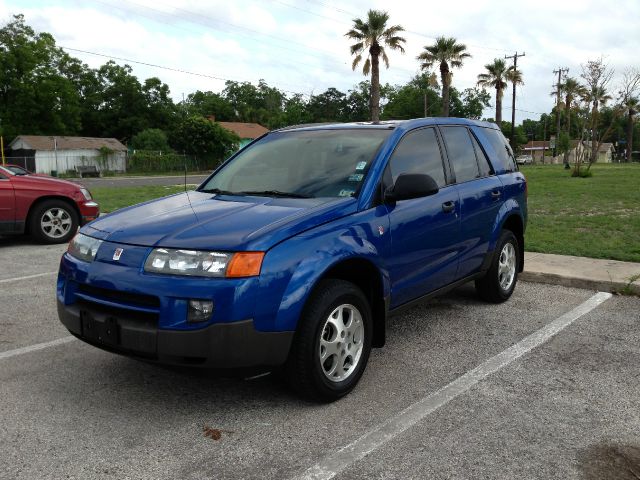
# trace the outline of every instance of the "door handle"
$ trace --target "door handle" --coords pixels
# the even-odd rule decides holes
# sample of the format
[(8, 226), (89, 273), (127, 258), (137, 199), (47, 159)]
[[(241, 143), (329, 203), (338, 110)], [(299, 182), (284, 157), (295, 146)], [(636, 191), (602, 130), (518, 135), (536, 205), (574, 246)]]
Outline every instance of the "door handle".
[(442, 209), (444, 213), (449, 213), (455, 210), (455, 204), (453, 201), (449, 201), (442, 204)]
[(501, 194), (502, 193), (498, 190), (494, 191), (492, 191), (491, 194), (492, 198), (496, 199), (500, 198)]

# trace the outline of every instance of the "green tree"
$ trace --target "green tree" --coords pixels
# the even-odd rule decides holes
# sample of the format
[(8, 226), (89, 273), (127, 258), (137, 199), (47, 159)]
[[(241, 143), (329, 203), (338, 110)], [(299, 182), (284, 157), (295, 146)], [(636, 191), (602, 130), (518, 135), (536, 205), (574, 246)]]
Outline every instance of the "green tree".
[(452, 75), (451, 68), (458, 68), (462, 67), (464, 59), (471, 57), (464, 44), (458, 43), (456, 39), (452, 37), (447, 38), (443, 36), (437, 38), (433, 45), (425, 46), (423, 51), (417, 58), (421, 63), (421, 68), (426, 69), (430, 68), (437, 64), (440, 70), (442, 90), (442, 116), (449, 117), (449, 93), (451, 85)]
[(131, 146), (137, 150), (143, 150), (167, 152), (171, 150), (168, 143), (167, 135), (162, 129), (150, 128), (142, 131), (134, 136), (131, 141)]
[(483, 89), (471, 88), (467, 88), (460, 94), (454, 86), (450, 90), (450, 111), (454, 117), (458, 117), (474, 119), (480, 119), (485, 108), (490, 106), (490, 94)]
[(404, 119), (419, 118), (425, 116), (425, 95), (426, 97), (427, 116), (437, 116), (440, 114), (441, 104), (440, 97), (435, 89), (438, 85), (433, 80), (433, 74), (427, 72), (414, 76), (406, 85), (397, 85), (393, 87), (388, 86), (384, 89), (388, 100), (382, 112), (382, 118), (387, 119)]
[(15, 15), (12, 20), (0, 30), (0, 118), (3, 134), (9, 139), (19, 134), (76, 134), (80, 128), (80, 97), (74, 84), (65, 74), (65, 69), (75, 62), (63, 50), (57, 47), (52, 36), (47, 33), (37, 33), (25, 23), (23, 15)]
[(220, 94), (209, 91), (203, 92), (199, 90), (188, 95), (183, 105), (186, 111), (189, 115), (214, 116), (216, 120), (223, 121), (232, 121), (236, 120), (234, 109), (229, 100)]
[(635, 116), (638, 112), (640, 108), (640, 101), (638, 97), (638, 92), (640, 89), (640, 70), (637, 68), (629, 68), (623, 72), (623, 75), (620, 94), (620, 103), (626, 114), (626, 126), (625, 130), (626, 148), (626, 161), (629, 162), (632, 158), (634, 131)]
[(177, 150), (185, 153), (197, 155), (216, 160), (221, 160), (238, 147), (240, 139), (236, 134), (223, 128), (219, 124), (210, 121), (202, 116), (190, 116), (179, 122), (177, 128), (173, 134), (172, 143)]
[(331, 86), (324, 92), (318, 95), (312, 96), (308, 104), (308, 109), (310, 121), (314, 123), (331, 122), (339, 122), (345, 120), (347, 105), (347, 99), (346, 94)]
[(283, 120), (284, 127), (285, 126), (297, 125), (311, 122), (311, 117), (307, 103), (304, 99), (303, 95), (300, 94), (296, 94), (285, 100)]
[(353, 28), (344, 35), (355, 42), (350, 48), (351, 55), (355, 55), (352, 65), (353, 71), (362, 60), (364, 54), (366, 53), (366, 59), (363, 65), (363, 73), (366, 77), (371, 73), (371, 98), (370, 102), (371, 118), (372, 122), (378, 122), (380, 118), (380, 93), (379, 58), (381, 57), (387, 69), (389, 68), (389, 60), (385, 48), (387, 47), (391, 50), (398, 50), (404, 54), (403, 44), (407, 42), (399, 33), (405, 30), (399, 25), (387, 27), (389, 16), (387, 12), (369, 9), (366, 20), (358, 19), (353, 19)]

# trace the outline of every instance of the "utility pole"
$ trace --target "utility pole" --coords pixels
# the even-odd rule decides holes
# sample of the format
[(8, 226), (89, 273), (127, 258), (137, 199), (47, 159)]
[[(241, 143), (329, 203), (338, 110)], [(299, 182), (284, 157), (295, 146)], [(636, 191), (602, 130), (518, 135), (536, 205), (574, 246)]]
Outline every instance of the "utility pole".
[(559, 66), (558, 70), (554, 70), (553, 73), (558, 75), (558, 80), (556, 86), (557, 101), (556, 104), (556, 140), (554, 146), (553, 152), (553, 156), (556, 157), (560, 134), (560, 112), (561, 90), (561, 80), (563, 74), (568, 73), (569, 69), (560, 67)]
[[(513, 85), (512, 106), (511, 136), (510, 139), (511, 147), (515, 152), (515, 113), (516, 91), (516, 83), (512, 81)], [(525, 56), (525, 52), (518, 54), (516, 50), (516, 53), (512, 56), (505, 56), (505, 59), (513, 59), (514, 61), (513, 66), (513, 70), (516, 71), (517, 69), (517, 61), (519, 57)]]

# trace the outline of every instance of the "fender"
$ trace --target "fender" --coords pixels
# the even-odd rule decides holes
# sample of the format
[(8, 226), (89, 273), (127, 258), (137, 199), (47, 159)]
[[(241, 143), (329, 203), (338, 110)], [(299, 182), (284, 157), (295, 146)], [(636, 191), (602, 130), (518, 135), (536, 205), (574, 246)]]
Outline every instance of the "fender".
[(499, 211), (493, 226), (490, 238), (489, 247), (489, 251), (493, 251), (496, 247), (497, 242), (506, 220), (512, 215), (517, 215), (520, 219), (524, 228), (524, 220), (523, 213), (518, 202), (515, 199), (511, 198), (504, 202)]
[(388, 218), (384, 207), (377, 207), (336, 221), (291, 238), (270, 250), (265, 257), (262, 268), (254, 318), (255, 328), (262, 331), (290, 331), (295, 330), (304, 305), (316, 284), (332, 267), (346, 260), (361, 259), (368, 261), (380, 274), (385, 298), (390, 294), (390, 283), (388, 271), (382, 263), (383, 251), (389, 247), (390, 237), (379, 233), (379, 227), (388, 232)]

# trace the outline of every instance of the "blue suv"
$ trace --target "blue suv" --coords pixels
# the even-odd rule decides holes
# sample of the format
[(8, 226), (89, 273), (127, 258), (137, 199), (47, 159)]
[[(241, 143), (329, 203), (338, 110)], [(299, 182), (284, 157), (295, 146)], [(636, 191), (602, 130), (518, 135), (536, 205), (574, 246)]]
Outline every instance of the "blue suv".
[(251, 143), (218, 168), (197, 189), (130, 207), (100, 218), (83, 227), (62, 257), (57, 284), (58, 316), (70, 332), (85, 341), (106, 350), (170, 364), (233, 368), (258, 366), (281, 371), (292, 387), (303, 395), (323, 401), (336, 400), (353, 389), (365, 369), (371, 349), (385, 344), (385, 323), (389, 315), (472, 280), (481, 298), (498, 303), (510, 298), (522, 269), (527, 207), (527, 184), (502, 133), (494, 124), (453, 118), (430, 118), (398, 122), (299, 126), (271, 132)]

